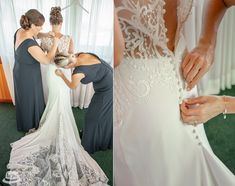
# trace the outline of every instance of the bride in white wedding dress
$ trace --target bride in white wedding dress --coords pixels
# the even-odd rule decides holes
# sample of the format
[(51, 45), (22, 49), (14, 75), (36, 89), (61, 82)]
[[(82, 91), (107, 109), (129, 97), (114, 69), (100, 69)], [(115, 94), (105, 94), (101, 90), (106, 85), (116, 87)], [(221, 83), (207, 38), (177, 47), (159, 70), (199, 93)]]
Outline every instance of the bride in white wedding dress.
[[(7, 167), (10, 170), (6, 173), (6, 177), (3, 181), (11, 185), (24, 186), (49, 186), (106, 186), (108, 181), (106, 176), (99, 166), (82, 147), (78, 131), (70, 104), (70, 91), (69, 89), (60, 77), (56, 76), (55, 71), (57, 68), (55, 64), (50, 64), (47, 73), (47, 81), (49, 93), (46, 107), (40, 122), (40, 126), (38, 130), (30, 134), (11, 144), (12, 149), (9, 163)], [(58, 46), (58, 52), (67, 52), (69, 47), (70, 37), (68, 36), (62, 36)], [(42, 41), (42, 46), (47, 49), (52, 48), (53, 38), (44, 38)]]
[[(235, 186), (235, 177), (214, 154), (209, 144), (202, 124), (193, 126), (184, 124), (181, 120), (179, 106), (183, 99), (194, 96), (198, 93), (195, 88), (189, 92), (185, 90), (184, 82), (181, 78), (180, 69), (180, 64), (186, 51), (186, 45), (183, 33), (183, 25), (191, 10), (193, 1), (191, 0), (181, 0), (175, 1), (165, 0), (115, 0), (116, 9), (120, 24), (121, 29), (125, 42), (124, 59), (120, 65), (115, 68), (114, 77), (114, 176), (115, 186)], [(172, 32), (174, 37), (168, 37)]]

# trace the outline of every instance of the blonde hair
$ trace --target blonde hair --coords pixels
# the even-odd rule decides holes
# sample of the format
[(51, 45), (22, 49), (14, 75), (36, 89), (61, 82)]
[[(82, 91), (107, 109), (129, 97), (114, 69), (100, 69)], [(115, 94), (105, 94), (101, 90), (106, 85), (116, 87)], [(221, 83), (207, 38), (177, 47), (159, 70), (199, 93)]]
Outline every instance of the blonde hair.
[(68, 54), (63, 53), (59, 53), (55, 56), (54, 60), (55, 64), (61, 67), (64, 67), (72, 62), (71, 60), (70, 62), (70, 55)]

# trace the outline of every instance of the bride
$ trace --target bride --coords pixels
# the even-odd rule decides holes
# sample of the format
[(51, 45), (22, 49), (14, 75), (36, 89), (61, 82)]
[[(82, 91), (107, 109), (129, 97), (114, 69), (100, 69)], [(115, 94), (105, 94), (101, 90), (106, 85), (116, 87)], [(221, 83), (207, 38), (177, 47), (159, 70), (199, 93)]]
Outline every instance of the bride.
[[(179, 105), (185, 98), (195, 96), (197, 93), (195, 88), (191, 91), (185, 91), (184, 82), (181, 78), (180, 69), (181, 62), (186, 52), (186, 44), (182, 30), (185, 22), (192, 8), (193, 0), (180, 0), (176, 1), (166, 0), (116, 0), (115, 5), (120, 24), (120, 30), (114, 31), (123, 35), (125, 41), (124, 56), (122, 63), (115, 68), (114, 77), (114, 176), (115, 186), (218, 186), (235, 186), (235, 177), (214, 154), (211, 149), (204, 131), (203, 125), (188, 126), (181, 121)], [(122, 38), (115, 37), (117, 42), (115, 52), (122, 52)], [(116, 59), (120, 59), (120, 54), (116, 53)]]
[[(108, 180), (105, 174), (97, 164), (82, 147), (77, 128), (71, 107), (70, 100), (70, 91), (61, 78), (55, 75), (55, 71), (57, 68), (55, 64), (50, 64), (47, 73), (47, 81), (49, 92), (47, 105), (40, 122), (40, 126), (38, 130), (30, 134), (11, 144), (12, 149), (8, 166), (9, 171), (6, 173), (6, 177), (3, 181), (11, 185), (28, 186), (42, 185), (65, 186), (86, 186), (90, 185), (99, 186), (103, 186), (107, 185)], [(62, 35), (58, 47), (58, 52), (68, 52), (70, 39)], [(52, 46), (52, 38), (44, 38), (42, 41), (42, 45), (44, 49), (50, 49)]]

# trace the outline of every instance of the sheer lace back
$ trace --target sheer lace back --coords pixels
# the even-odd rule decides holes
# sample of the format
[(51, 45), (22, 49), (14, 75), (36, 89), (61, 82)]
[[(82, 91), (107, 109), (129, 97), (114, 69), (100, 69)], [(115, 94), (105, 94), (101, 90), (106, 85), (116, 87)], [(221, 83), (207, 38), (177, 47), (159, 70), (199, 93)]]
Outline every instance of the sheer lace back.
[[(167, 44), (168, 40), (166, 32), (168, 31), (165, 25), (164, 15), (166, 11), (165, 8), (165, 4), (166, 4), (164, 0), (120, 0), (116, 2), (117, 12), (125, 41), (125, 57), (136, 58), (144, 58), (159, 57), (159, 55), (170, 56), (174, 53), (168, 49)], [(179, 39), (182, 27), (186, 19), (190, 12), (192, 5), (193, 0), (178, 0), (177, 5), (177, 29), (175, 37), (175, 47)]]
[[(68, 53), (70, 42), (71, 38), (70, 40), (70, 36), (66, 35), (63, 35), (60, 39), (57, 51), (59, 53)], [(53, 38), (45, 37), (41, 39), (41, 48), (42, 46), (43, 50), (48, 51), (50, 51), (51, 47), (52, 49), (53, 43)]]

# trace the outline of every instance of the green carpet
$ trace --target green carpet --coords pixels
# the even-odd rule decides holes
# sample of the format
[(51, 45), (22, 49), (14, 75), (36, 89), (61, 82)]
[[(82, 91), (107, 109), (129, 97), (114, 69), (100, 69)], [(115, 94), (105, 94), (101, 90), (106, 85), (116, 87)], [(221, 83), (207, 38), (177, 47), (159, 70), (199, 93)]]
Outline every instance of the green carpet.
[[(15, 115), (15, 109), (13, 105), (12, 104), (4, 103), (0, 103), (0, 181), (4, 178), (6, 170), (6, 166), (9, 160), (10, 151), (11, 149), (9, 144), (13, 142), (24, 136), (24, 133), (19, 132), (16, 130)], [(108, 151), (103, 151), (97, 152), (91, 156), (97, 161), (97, 162), (103, 170), (109, 179), (109, 184), (112, 185), (113, 181), (112, 176), (112, 172), (113, 168), (112, 167), (113, 163), (112, 156), (112, 150), (106, 150)], [(81, 129), (84, 122), (84, 116), (85, 110), (81, 110), (77, 108), (74, 108), (73, 110), (76, 122), (78, 124), (78, 128)]]
[[(226, 119), (224, 119), (222, 114), (216, 117), (205, 123), (205, 130), (211, 146), (214, 152), (223, 163), (235, 174), (235, 114), (229, 114)], [(223, 91), (220, 92), (220, 95), (224, 95), (235, 96), (235, 86), (233, 86), (232, 89), (227, 90)]]

